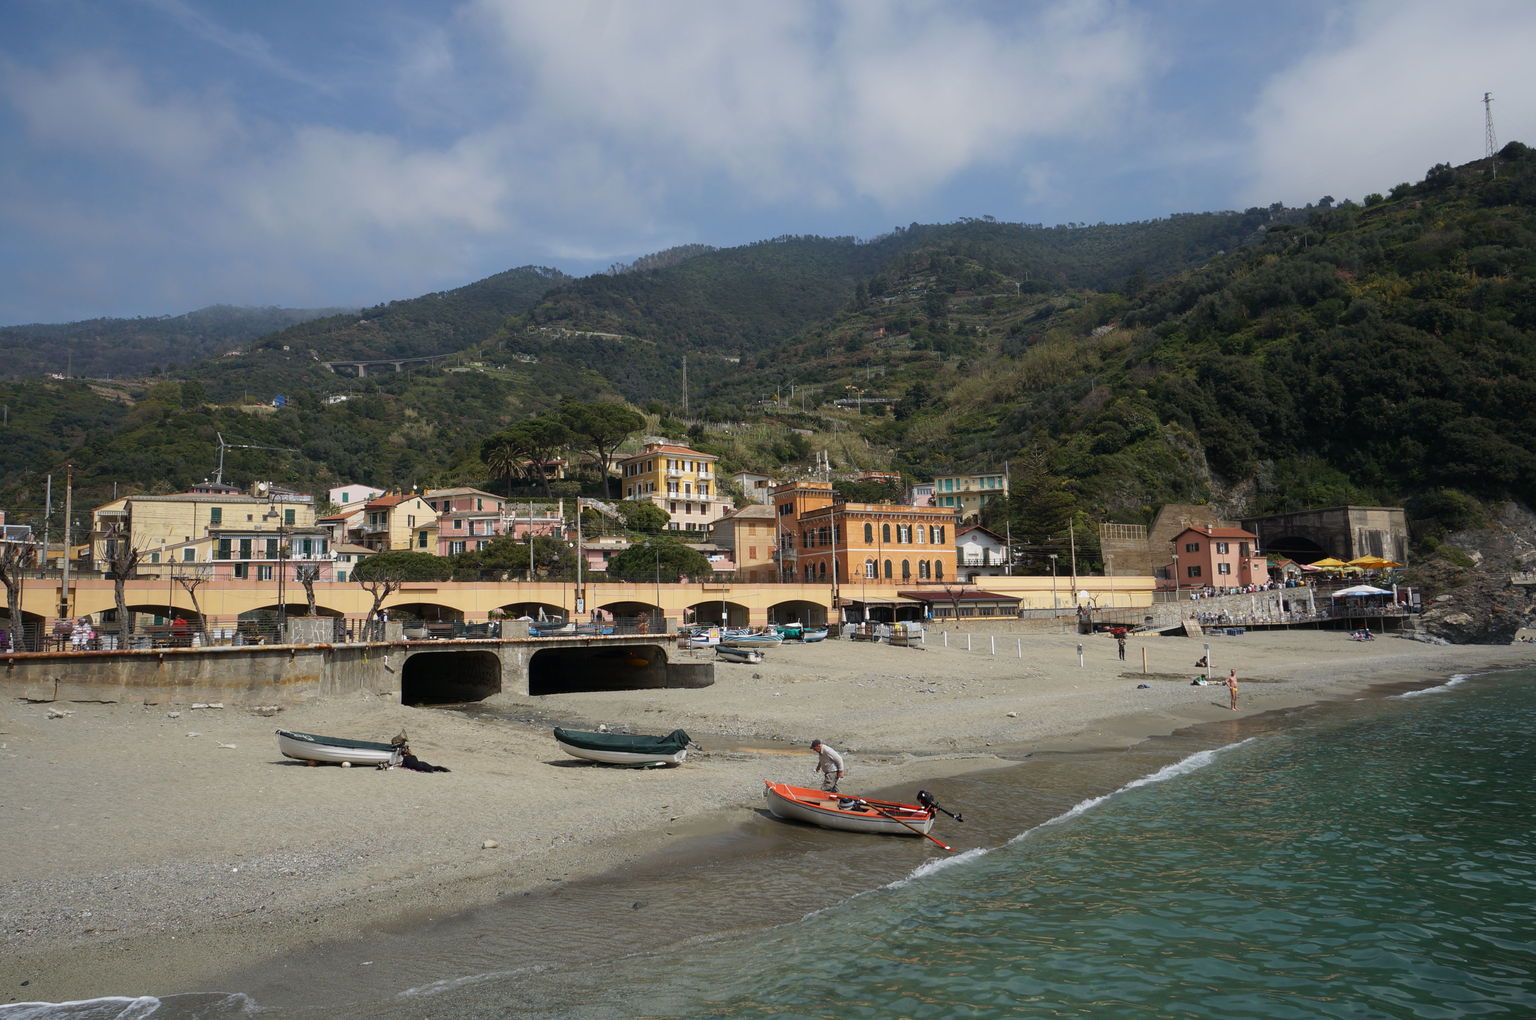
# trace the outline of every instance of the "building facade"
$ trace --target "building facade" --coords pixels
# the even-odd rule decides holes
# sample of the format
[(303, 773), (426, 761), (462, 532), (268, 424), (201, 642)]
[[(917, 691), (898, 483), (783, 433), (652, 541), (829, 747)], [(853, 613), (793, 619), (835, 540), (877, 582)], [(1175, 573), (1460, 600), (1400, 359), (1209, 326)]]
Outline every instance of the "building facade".
[(775, 553), (777, 542), (776, 514), (771, 506), (753, 503), (733, 511), (715, 522), (711, 528), (713, 542), (722, 548), (730, 550), (737, 580), (750, 582), (770, 582), (778, 580), (778, 569)]
[(1267, 561), (1259, 551), (1257, 535), (1242, 528), (1228, 527), (1189, 527), (1175, 537), (1173, 559), (1167, 570), (1179, 588), (1227, 588), (1263, 584), (1269, 580)]
[(617, 461), (623, 499), (648, 500), (669, 515), (668, 530), (704, 530), (732, 509), (730, 501), (722, 496), (717, 481), (716, 465), (718, 458), (686, 447), (663, 443), (649, 443), (638, 453)]
[(1007, 477), (1003, 472), (976, 474), (952, 474), (936, 475), (933, 484), (933, 500), (935, 505), (955, 510), (961, 520), (974, 519), (990, 501), (1008, 496)]

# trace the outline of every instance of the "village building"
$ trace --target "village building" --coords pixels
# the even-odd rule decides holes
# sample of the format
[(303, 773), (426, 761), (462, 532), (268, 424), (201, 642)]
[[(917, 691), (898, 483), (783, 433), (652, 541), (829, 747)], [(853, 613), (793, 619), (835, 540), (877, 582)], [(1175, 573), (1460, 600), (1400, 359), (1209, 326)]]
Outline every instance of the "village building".
[(730, 500), (723, 496), (717, 484), (716, 457), (682, 446), (665, 443), (649, 443), (639, 453), (620, 459), (616, 465), (621, 478), (621, 498), (648, 501), (668, 513), (668, 530), (701, 531), (733, 509)]

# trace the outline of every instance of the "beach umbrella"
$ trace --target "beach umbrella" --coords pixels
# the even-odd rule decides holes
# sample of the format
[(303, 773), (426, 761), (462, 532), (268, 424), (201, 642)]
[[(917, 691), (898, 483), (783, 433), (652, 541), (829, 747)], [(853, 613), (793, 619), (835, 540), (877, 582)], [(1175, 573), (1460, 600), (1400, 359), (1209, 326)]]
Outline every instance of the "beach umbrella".
[(1401, 564), (1372, 555), (1364, 555), (1351, 560), (1348, 565), (1365, 569), (1383, 569), (1389, 566), (1397, 566)]
[(1350, 565), (1334, 557), (1328, 557), (1312, 562), (1310, 566), (1321, 569), (1334, 569), (1346, 567)]
[(1332, 593), (1332, 598), (1359, 596), (1392, 595), (1391, 591), (1365, 584), (1361, 584), (1339, 590)]

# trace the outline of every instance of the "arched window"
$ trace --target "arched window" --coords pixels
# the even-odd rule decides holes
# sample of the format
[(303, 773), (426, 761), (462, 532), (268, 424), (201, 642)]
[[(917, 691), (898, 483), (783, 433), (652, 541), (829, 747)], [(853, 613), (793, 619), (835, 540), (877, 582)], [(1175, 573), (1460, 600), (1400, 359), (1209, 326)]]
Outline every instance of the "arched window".
[(866, 559), (864, 566), (864, 576), (868, 579), (878, 579), (878, 570), (876, 561), (872, 559)]
[(931, 568), (929, 562), (921, 559), (918, 563), (918, 575), (920, 580), (926, 580), (930, 578), (931, 574)]
[(818, 565), (818, 571), (820, 581), (825, 581), (826, 575), (826, 565), (824, 562)]
[(872, 523), (864, 523), (864, 539), (865, 543), (872, 543), (874, 540), (874, 528)]
[(902, 580), (905, 581), (910, 580), (911, 576), (911, 564), (909, 560), (903, 559), (901, 562), (901, 572)]
[(918, 544), (924, 544), (926, 531), (925, 527), (919, 524), (915, 529), (915, 536)]
[(944, 576), (943, 569), (943, 562), (940, 560), (934, 560), (934, 575), (936, 580), (943, 580)]
[(883, 542), (889, 544), (891, 541), (891, 529), (890, 524), (887, 523), (882, 525), (882, 538)]

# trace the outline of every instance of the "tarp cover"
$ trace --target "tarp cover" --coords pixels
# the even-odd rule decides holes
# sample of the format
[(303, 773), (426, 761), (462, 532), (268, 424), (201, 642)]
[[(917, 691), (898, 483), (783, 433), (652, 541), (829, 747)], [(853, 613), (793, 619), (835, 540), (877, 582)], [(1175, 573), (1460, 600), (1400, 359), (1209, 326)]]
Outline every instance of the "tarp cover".
[(339, 738), (278, 729), (276, 732), (287, 736), (298, 741), (334, 747), (363, 749), (379, 751), (392, 751), (396, 749), (394, 745), (388, 743)]
[(568, 745), (596, 750), (621, 751), (643, 754), (671, 755), (685, 748), (691, 743), (691, 739), (685, 731), (678, 729), (664, 736), (564, 730), (557, 727), (552, 731), (557, 740)]

